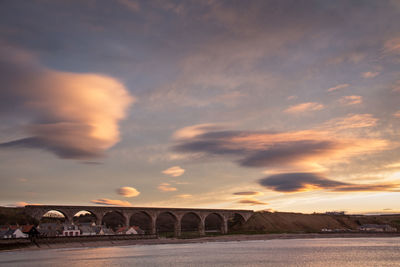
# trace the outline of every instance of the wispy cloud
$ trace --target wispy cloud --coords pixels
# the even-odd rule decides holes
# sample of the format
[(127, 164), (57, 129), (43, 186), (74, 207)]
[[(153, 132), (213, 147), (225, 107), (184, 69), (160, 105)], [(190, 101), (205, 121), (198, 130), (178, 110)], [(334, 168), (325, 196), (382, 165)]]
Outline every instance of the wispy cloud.
[(134, 99), (120, 82), (113, 78), (98, 74), (87, 74), (64, 72), (48, 69), (42, 66), (33, 59), (26, 56), (21, 60), (20, 54), (24, 52), (7, 49), (3, 49), (0, 67), (4, 72), (1, 76), (6, 77), (0, 90), (0, 99), (3, 111), (21, 116), (26, 121), (30, 121), (26, 128), (28, 137), (20, 139), (7, 141), (0, 144), (0, 148), (36, 148), (50, 151), (62, 158), (79, 159), (88, 159), (102, 156), (104, 151), (111, 147), (119, 141), (118, 122), (125, 117), (127, 109)]
[(209, 131), (214, 131), (220, 129), (221, 129), (221, 127), (216, 125), (217, 124), (198, 124), (196, 125), (188, 126), (178, 130), (173, 134), (173, 138), (176, 139), (180, 140), (185, 139), (189, 139), (205, 133)]
[(166, 183), (161, 183), (158, 187), (159, 190), (165, 192), (177, 191), (177, 188), (172, 186), (170, 185), (172, 184)]
[(171, 167), (163, 171), (162, 172), (162, 173), (172, 177), (178, 177), (184, 174), (185, 170), (179, 166), (175, 166)]
[(341, 103), (345, 105), (352, 105), (361, 104), (363, 100), (362, 96), (355, 95), (352, 95), (348, 96), (344, 96), (338, 101)]
[(268, 203), (264, 202), (254, 199), (243, 199), (236, 202), (242, 204), (255, 205), (268, 205)]
[(132, 0), (117, 0), (117, 2), (123, 6), (125, 8), (136, 13), (137, 12), (140, 10), (140, 5), (138, 1)]
[(379, 75), (381, 73), (379, 72), (369, 72), (371, 71), (362, 73), (361, 77), (362, 76), (364, 78), (373, 78)]
[[(174, 148), (177, 152), (186, 153), (202, 153), (206, 155), (222, 156), (235, 161), (242, 166), (253, 167), (293, 166), (302, 167), (309, 166), (309, 168), (319, 162), (334, 162), (335, 160), (342, 161), (350, 157), (361, 154), (377, 152), (387, 148), (388, 142), (382, 139), (357, 137), (352, 137), (342, 136), (335, 127), (329, 126), (325, 128), (301, 131), (285, 132), (251, 131), (212, 131), (200, 134), (190, 139), (185, 139), (178, 141)], [(373, 123), (368, 116), (358, 118), (354, 117), (349, 121), (335, 122), (342, 123), (342, 127), (353, 120), (359, 123), (358, 127), (366, 127)], [(366, 119), (370, 119), (369, 123)]]
[(194, 197), (190, 194), (179, 194), (181, 195), (176, 195), (176, 197), (186, 199)]
[(104, 198), (99, 198), (101, 199), (91, 200), (92, 203), (102, 205), (120, 206), (125, 206), (129, 207), (133, 205), (129, 202), (128, 201), (116, 200)]
[(135, 197), (139, 195), (141, 193), (138, 190), (132, 187), (121, 187), (116, 190), (118, 194), (127, 197)]
[(257, 191), (243, 191), (241, 192), (237, 192), (233, 193), (233, 195), (244, 196), (251, 196), (262, 195), (262, 193)]
[(356, 128), (363, 128), (376, 126), (378, 119), (376, 118), (371, 114), (348, 114), (347, 116), (333, 119), (328, 121), (324, 123), (323, 127), (328, 128), (326, 127), (331, 128), (337, 130)]
[(393, 53), (400, 54), (400, 37), (396, 37), (391, 39), (390, 39), (385, 42), (384, 45), (384, 52), (389, 53)]
[(400, 92), (400, 80), (397, 80), (392, 87), (392, 90), (395, 92)]
[(295, 114), (313, 111), (317, 111), (323, 109), (324, 107), (322, 104), (314, 102), (305, 102), (307, 103), (303, 103), (291, 106), (285, 110), (286, 113)]
[(265, 202), (255, 199), (242, 199), (236, 202), (240, 204), (245, 204), (253, 206), (258, 205), (269, 205), (267, 204), (269, 203)]
[(321, 175), (316, 173), (282, 173), (280, 174), (272, 175), (259, 180), (259, 184), (274, 191), (287, 193), (314, 190), (328, 189), (333, 191), (340, 192), (376, 191), (396, 191), (400, 190), (400, 184), (354, 184), (346, 183), (328, 179)]
[(347, 84), (340, 84), (336, 86), (330, 88), (326, 91), (330, 92), (345, 88), (349, 87), (349, 84), (345, 83)]

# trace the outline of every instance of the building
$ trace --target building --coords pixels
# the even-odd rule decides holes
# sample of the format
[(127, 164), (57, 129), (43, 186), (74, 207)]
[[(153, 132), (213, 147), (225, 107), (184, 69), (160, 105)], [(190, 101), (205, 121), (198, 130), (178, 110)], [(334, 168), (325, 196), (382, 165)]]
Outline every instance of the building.
[(112, 229), (108, 228), (104, 226), (97, 226), (96, 229), (96, 234), (99, 235), (115, 235), (115, 234)]
[(345, 211), (328, 211), (324, 213), (327, 215), (345, 215)]
[(25, 234), (26, 234), (30, 237), (36, 237), (40, 235), (39, 231), (37, 229), (34, 225), (24, 225), (20, 227), (21, 231)]
[(370, 232), (397, 232), (397, 228), (393, 227), (389, 225), (368, 224), (367, 224), (365, 224), (359, 227), (360, 232), (361, 231)]
[(20, 229), (9, 229), (9, 230), (1, 232), (0, 234), (2, 239), (19, 238), (27, 238), (28, 236), (28, 235), (23, 233)]
[(144, 229), (143, 231), (139, 226), (134, 226), (132, 227), (136, 230), (137, 234), (144, 235), (145, 233)]
[(77, 227), (79, 226), (74, 225), (70, 225), (64, 224), (63, 229), (62, 236), (80, 236), (81, 234), (81, 230)]
[(136, 234), (134, 235), (138, 234), (134, 227), (130, 226), (128, 227), (129, 226), (125, 226), (123, 227), (119, 227), (121, 228), (117, 229), (116, 234), (123, 235), (121, 234), (129, 235)]
[(82, 223), (78, 226), (81, 231), (81, 235), (86, 236), (97, 235), (96, 228), (96, 227), (95, 223)]

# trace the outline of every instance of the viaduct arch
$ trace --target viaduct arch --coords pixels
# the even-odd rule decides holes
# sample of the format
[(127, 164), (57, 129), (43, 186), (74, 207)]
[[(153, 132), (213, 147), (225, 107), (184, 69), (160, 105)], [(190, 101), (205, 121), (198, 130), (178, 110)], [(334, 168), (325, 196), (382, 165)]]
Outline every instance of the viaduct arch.
[(101, 225), (104, 216), (109, 212), (118, 212), (124, 217), (125, 225), (129, 226), (131, 217), (138, 213), (147, 214), (150, 220), (149, 231), (150, 234), (156, 234), (157, 230), (157, 220), (158, 216), (164, 213), (169, 213), (176, 218), (174, 228), (175, 236), (180, 236), (182, 229), (181, 225), (182, 219), (185, 215), (190, 214), (197, 216), (199, 219), (198, 231), (200, 235), (205, 235), (205, 222), (207, 217), (212, 214), (218, 215), (221, 219), (221, 233), (225, 234), (228, 233), (228, 220), (238, 214), (245, 222), (251, 217), (254, 212), (251, 210), (216, 209), (201, 209), (179, 208), (157, 208), (135, 207), (121, 207), (99, 206), (75, 206), (53, 205), (28, 205), (24, 207), (25, 213), (38, 220), (40, 220), (44, 214), (50, 211), (57, 211), (61, 213), (65, 216), (65, 221), (72, 224), (74, 215), (81, 211), (86, 211), (92, 213), (96, 218), (96, 224)]

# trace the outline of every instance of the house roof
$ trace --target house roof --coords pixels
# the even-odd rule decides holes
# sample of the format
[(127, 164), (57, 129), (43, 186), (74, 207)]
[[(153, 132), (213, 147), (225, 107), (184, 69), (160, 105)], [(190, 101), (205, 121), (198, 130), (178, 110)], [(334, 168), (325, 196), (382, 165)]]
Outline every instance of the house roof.
[(8, 236), (12, 235), (18, 230), (20, 229), (10, 229), (8, 230), (4, 232), (3, 231), (3, 236)]
[(116, 230), (116, 233), (119, 233), (127, 231), (129, 228), (126, 226), (122, 226), (124, 227), (120, 227), (120, 228)]
[(4, 231), (0, 231), (0, 238), (2, 238), (8, 234), (6, 233), (10, 230), (2, 230)]
[(27, 233), (31, 231), (32, 229), (33, 227), (34, 229), (34, 225), (24, 225), (20, 227), (21, 231), (25, 233)]

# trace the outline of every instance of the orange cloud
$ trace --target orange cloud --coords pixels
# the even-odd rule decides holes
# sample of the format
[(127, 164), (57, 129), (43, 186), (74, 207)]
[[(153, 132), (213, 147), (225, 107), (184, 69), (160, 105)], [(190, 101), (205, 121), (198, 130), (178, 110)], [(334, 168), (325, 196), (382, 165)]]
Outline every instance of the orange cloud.
[(346, 88), (350, 85), (348, 84), (340, 84), (338, 85), (330, 88), (326, 91), (330, 92), (345, 88)]
[(397, 80), (393, 86), (392, 87), (393, 91), (396, 92), (400, 92), (400, 80)]
[(171, 167), (163, 171), (162, 172), (162, 173), (172, 177), (177, 177), (183, 175), (183, 173), (186, 171), (179, 166), (174, 166), (172, 167)]
[(338, 130), (356, 128), (360, 128), (371, 127), (375, 126), (378, 120), (371, 114), (350, 114), (345, 117), (336, 118), (331, 120), (324, 123), (323, 127), (329, 127), (333, 130)]
[(190, 194), (182, 194), (180, 195), (176, 195), (176, 197), (185, 199), (190, 198), (193, 196)]
[(244, 196), (249, 196), (262, 195), (262, 193), (261, 192), (253, 191), (245, 191), (241, 192), (237, 192), (233, 193), (233, 195)]
[(385, 42), (384, 47), (384, 52), (389, 53), (396, 53), (400, 54), (400, 37), (395, 37), (397, 38), (393, 38)]
[[(264, 131), (229, 131), (226, 130), (203, 133), (190, 139), (184, 139), (177, 143), (174, 148), (177, 152), (188, 153), (200, 153), (206, 156), (219, 156), (226, 157), (246, 167), (286, 167), (294, 168), (298, 170), (323, 170), (322, 165), (346, 161), (350, 158), (359, 155), (381, 151), (388, 148), (389, 142), (383, 139), (375, 138), (367, 138), (360, 136), (349, 135), (340, 131), (346, 126), (353, 122), (357, 123), (353, 127), (368, 127), (374, 125), (375, 120), (371, 115), (361, 114), (330, 121), (328, 125), (324, 125), (314, 129), (301, 131), (282, 132), (280, 133)], [(338, 123), (338, 127), (334, 126)]]
[(171, 184), (167, 183), (161, 183), (158, 187), (159, 190), (165, 192), (177, 191), (177, 188), (171, 186)]
[(291, 106), (284, 111), (284, 112), (293, 114), (307, 112), (311, 111), (315, 111), (323, 109), (324, 107), (323, 105), (315, 102), (305, 102), (307, 103), (296, 104), (298, 105)]
[(400, 118), (400, 111), (398, 111), (394, 113), (393, 116), (398, 117), (396, 118)]
[(124, 206), (129, 207), (133, 205), (131, 203), (127, 201), (115, 200), (104, 198), (100, 198), (102, 199), (91, 200), (92, 203), (97, 204), (103, 205), (120, 206)]
[(132, 187), (121, 187), (117, 189), (117, 193), (120, 195), (127, 197), (135, 197), (139, 195), (141, 193), (138, 190)]
[(98, 74), (86, 74), (56, 71), (41, 66), (31, 58), (21, 60), (12, 49), (10, 54), (0, 60), (0, 65), (6, 66), (10, 73), (3, 74), (10, 76), (0, 90), (0, 99), (12, 101), (14, 105), (9, 107), (10, 112), (18, 111), (31, 122), (26, 127), (28, 137), (17, 140), (13, 140), (0, 144), (0, 147), (23, 147), (38, 148), (50, 151), (62, 158), (87, 159), (101, 156), (103, 152), (118, 142), (120, 138), (118, 124), (121, 119), (125, 118), (127, 109), (135, 100), (119, 81), (111, 77)]
[(381, 73), (379, 72), (365, 72), (360, 75), (364, 78), (373, 78), (379, 75)]
[(362, 96), (354, 95), (350, 95), (352, 96), (344, 96), (338, 101), (341, 103), (345, 105), (350, 105), (361, 104), (362, 102)]
[(177, 130), (173, 135), (173, 138), (176, 139), (182, 140), (183, 139), (189, 139), (207, 132), (210, 131), (220, 129), (220, 127), (214, 124), (199, 124), (190, 126)]

